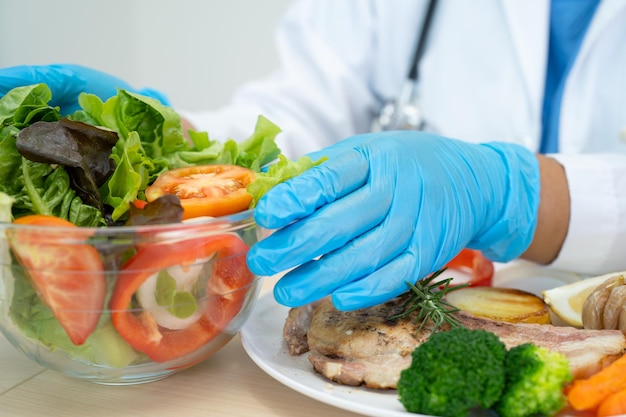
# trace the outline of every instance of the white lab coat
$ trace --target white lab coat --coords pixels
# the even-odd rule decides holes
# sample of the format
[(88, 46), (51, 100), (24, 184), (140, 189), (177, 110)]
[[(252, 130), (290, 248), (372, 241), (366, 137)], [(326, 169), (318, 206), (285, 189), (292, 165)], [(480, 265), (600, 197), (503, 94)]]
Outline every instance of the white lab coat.
[[(184, 113), (199, 129), (208, 131), (212, 137), (243, 139), (250, 133), (258, 114), (263, 114), (283, 128), (278, 144), (288, 156), (295, 157), (331, 144), (347, 136), (368, 131), (373, 117), (384, 100), (398, 95), (406, 76), (427, 2), (423, 0), (298, 0), (287, 12), (277, 32), (277, 44), (282, 67), (270, 77), (241, 87), (228, 107), (213, 112), (193, 114)], [(541, 133), (541, 115), (548, 41), (549, 0), (444, 0), (439, 2), (428, 45), (420, 67), (420, 105), (429, 124), (438, 134), (474, 142), (495, 141), (516, 142), (538, 151)], [(552, 267), (590, 274), (626, 270), (626, 0), (603, 0), (594, 16), (567, 82), (562, 101), (558, 160), (565, 166), (572, 198), (570, 227), (563, 249)]]

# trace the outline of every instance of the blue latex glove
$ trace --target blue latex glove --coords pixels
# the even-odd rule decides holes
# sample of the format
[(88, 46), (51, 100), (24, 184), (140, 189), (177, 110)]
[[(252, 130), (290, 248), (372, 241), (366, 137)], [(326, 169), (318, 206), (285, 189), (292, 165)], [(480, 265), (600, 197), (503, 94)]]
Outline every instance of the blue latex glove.
[(51, 106), (60, 106), (62, 115), (70, 114), (79, 109), (78, 100), (79, 94), (83, 92), (94, 94), (104, 101), (117, 94), (117, 89), (123, 89), (157, 99), (165, 105), (169, 105), (167, 97), (158, 91), (151, 89), (134, 89), (124, 81), (108, 74), (83, 66), (68, 64), (51, 64), (53, 65), (23, 66), (17, 66), (0, 69), (0, 97), (4, 96), (7, 92), (16, 87), (41, 83), (47, 84), (52, 92)]
[(533, 153), (518, 145), (501, 143), (471, 144), (416, 131), (403, 131), (370, 134), (352, 137), (311, 156), (315, 160), (324, 155), (329, 157), (328, 161), (270, 190), (256, 206), (255, 219), (260, 226), (278, 230), (252, 247), (248, 255), (248, 265), (254, 273), (267, 276), (295, 267), (277, 282), (273, 295), (282, 304), (294, 307), (308, 303), (330, 294), (337, 309), (350, 310), (379, 304), (408, 290), (407, 281), (414, 282), (440, 269), (465, 247), (481, 250), (489, 258), (495, 261), (508, 261), (521, 255), (530, 244), (536, 226), (540, 187), (538, 162)]

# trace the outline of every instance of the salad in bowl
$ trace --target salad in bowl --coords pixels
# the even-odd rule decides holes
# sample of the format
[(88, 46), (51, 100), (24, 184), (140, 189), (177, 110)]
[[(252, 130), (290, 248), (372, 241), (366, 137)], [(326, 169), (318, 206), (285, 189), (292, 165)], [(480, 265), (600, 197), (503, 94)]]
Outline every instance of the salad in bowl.
[(254, 224), (254, 205), (266, 190), (317, 163), (305, 157), (293, 162), (281, 155), (274, 139), (281, 129), (261, 115), (251, 136), (242, 141), (210, 139), (207, 132), (183, 131), (179, 114), (153, 99), (122, 90), (104, 102), (94, 95), (84, 94), (78, 99), (82, 109), (62, 117), (58, 108), (50, 106), (51, 92), (44, 83), (14, 89), (0, 99), (0, 263), (0, 331), (19, 351), (45, 367), (96, 383), (124, 385), (159, 380), (204, 360), (232, 339), (252, 312), (262, 279), (249, 272), (246, 263), (247, 250), (265, 233)]

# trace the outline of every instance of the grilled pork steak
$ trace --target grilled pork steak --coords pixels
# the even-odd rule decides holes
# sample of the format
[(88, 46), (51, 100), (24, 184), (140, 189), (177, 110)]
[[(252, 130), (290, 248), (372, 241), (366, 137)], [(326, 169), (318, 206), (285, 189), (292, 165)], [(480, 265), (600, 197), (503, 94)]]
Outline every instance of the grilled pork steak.
[[(395, 389), (401, 372), (410, 365), (412, 351), (429, 337), (432, 329), (427, 326), (417, 333), (418, 326), (411, 317), (394, 320), (388, 319), (402, 311), (402, 299), (398, 298), (371, 308), (346, 312), (336, 310), (328, 298), (311, 305), (291, 309), (285, 323), (283, 334), (291, 355), (299, 355), (309, 351), (309, 359), (315, 370), (329, 379), (341, 384), (379, 389)], [(507, 323), (485, 319), (461, 312), (457, 316), (463, 325), (472, 329), (484, 329), (497, 335), (508, 348), (528, 342), (562, 353), (569, 359), (571, 370), (575, 377), (589, 376), (616, 359), (626, 352), (626, 338), (620, 330), (590, 330), (541, 324)]]

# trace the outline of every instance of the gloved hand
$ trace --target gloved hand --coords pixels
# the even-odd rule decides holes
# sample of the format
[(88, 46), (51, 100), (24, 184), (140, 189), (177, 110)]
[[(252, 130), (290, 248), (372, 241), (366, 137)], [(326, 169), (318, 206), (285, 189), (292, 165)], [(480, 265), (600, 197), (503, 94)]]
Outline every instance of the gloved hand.
[(495, 261), (508, 261), (521, 255), (531, 243), (536, 225), (540, 189), (538, 161), (533, 153), (518, 145), (501, 143), (471, 144), (416, 131), (400, 131), (355, 136), (310, 156), (315, 160), (326, 154), (329, 160), (270, 190), (259, 202), (255, 211), (255, 221), (262, 227), (278, 230), (253, 246), (248, 255), (248, 265), (255, 274), (269, 276), (296, 266), (278, 281), (274, 290), (275, 299), (282, 304), (293, 307), (308, 303), (330, 294), (337, 309), (350, 310), (379, 304), (408, 290), (407, 281), (414, 282), (440, 269), (465, 247), (481, 250), (485, 256)]
[(7, 92), (16, 87), (41, 83), (47, 84), (52, 92), (51, 106), (60, 106), (62, 115), (70, 114), (79, 109), (78, 97), (81, 92), (85, 92), (93, 94), (104, 100), (116, 95), (118, 88), (123, 89), (157, 99), (165, 105), (169, 105), (167, 97), (158, 91), (151, 89), (134, 89), (125, 81), (105, 73), (83, 66), (68, 64), (51, 64), (53, 65), (23, 66), (17, 66), (0, 69), (0, 97), (4, 96)]

